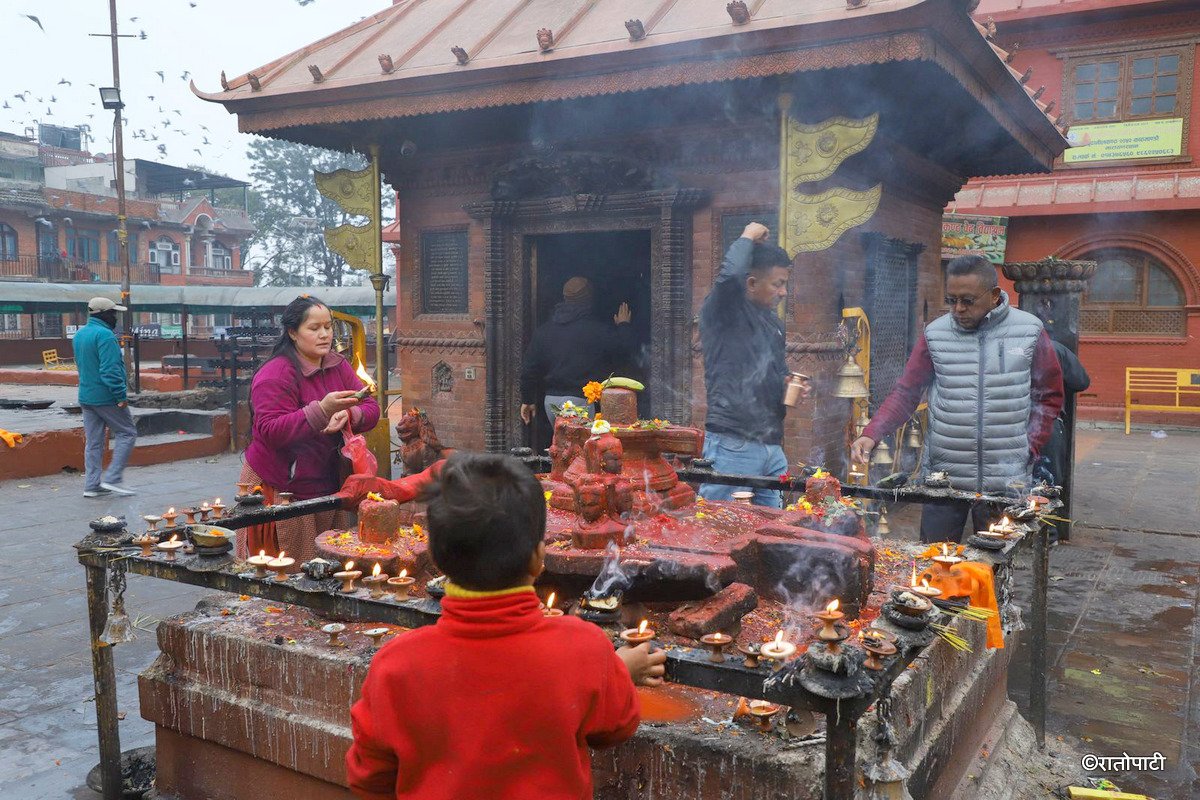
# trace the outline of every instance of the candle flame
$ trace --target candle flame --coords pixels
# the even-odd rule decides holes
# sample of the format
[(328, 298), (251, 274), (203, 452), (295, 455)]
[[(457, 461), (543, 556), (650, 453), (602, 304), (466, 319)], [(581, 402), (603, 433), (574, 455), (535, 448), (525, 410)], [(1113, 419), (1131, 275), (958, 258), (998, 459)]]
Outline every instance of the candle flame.
[(171, 543), (176, 543), (178, 539), (178, 534), (174, 534), (169, 541)]
[[(777, 648), (782, 644), (783, 640), (784, 633), (781, 629), (777, 634), (775, 638), (774, 643), (775, 647)], [(836, 601), (833, 603), (836, 604)]]
[(286, 551), (282, 550), (278, 553), (277, 559), (280, 560), (284, 559), (286, 556)]
[(556, 598), (556, 592), (551, 592), (546, 601), (546, 606), (548, 609), (553, 608)]
[(402, 569), (398, 577), (401, 578), (405, 578), (407, 575), (407, 569)]
[(356, 372), (358, 376), (363, 382), (365, 387), (369, 388), (374, 392), (376, 384), (370, 376), (361, 360), (360, 359)]
[(344, 571), (348, 572), (353, 570), (355, 563), (354, 561), (349, 561), (344, 564)]
[(265, 549), (260, 549), (259, 557), (261, 558), (265, 557)]
[(644, 634), (647, 629), (648, 625), (648, 620), (643, 619), (640, 624), (638, 628), (638, 635)]
[(828, 613), (832, 613), (837, 611), (840, 605), (840, 601), (835, 598), (832, 602), (827, 605), (826, 609)]
[(381, 571), (381, 564), (377, 562), (374, 565), (372, 573), (372, 576), (376, 578), (380, 575)]

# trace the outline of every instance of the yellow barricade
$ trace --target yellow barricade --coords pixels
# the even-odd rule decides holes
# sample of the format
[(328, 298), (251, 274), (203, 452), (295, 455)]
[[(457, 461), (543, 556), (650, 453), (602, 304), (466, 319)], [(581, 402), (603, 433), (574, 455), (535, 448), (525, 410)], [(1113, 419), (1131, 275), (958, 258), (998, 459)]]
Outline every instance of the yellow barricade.
[[(1130, 434), (1130, 415), (1133, 410), (1200, 413), (1200, 369), (1186, 369), (1127, 367), (1125, 385), (1125, 434)], [(1153, 402), (1133, 402), (1135, 394)]]

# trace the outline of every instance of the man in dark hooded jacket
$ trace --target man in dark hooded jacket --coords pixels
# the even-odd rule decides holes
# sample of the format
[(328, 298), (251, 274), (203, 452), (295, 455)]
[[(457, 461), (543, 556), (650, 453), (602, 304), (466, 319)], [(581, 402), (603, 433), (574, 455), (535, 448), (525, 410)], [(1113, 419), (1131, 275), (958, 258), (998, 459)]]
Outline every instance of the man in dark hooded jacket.
[(589, 405), (582, 395), (583, 386), (590, 381), (604, 381), (633, 350), (631, 326), (632, 313), (627, 303), (622, 303), (613, 318), (614, 328), (593, 316), (593, 288), (590, 280), (577, 276), (568, 280), (563, 286), (563, 301), (556, 305), (550, 320), (536, 329), (526, 352), (520, 377), (521, 417), (527, 426), (533, 420), (539, 396), (543, 397), (545, 413), (553, 424), (554, 418), (552, 407), (561, 406), (568, 400), (579, 406)]

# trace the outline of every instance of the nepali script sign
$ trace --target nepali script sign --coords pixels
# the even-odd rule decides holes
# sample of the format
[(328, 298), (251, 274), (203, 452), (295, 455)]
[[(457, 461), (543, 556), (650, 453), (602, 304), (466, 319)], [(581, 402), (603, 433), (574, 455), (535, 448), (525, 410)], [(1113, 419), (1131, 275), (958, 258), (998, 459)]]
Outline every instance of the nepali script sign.
[(1182, 152), (1183, 119), (1171, 118), (1072, 126), (1067, 137), (1072, 146), (1064, 152), (1063, 159), (1065, 164), (1076, 164), (1106, 161), (1160, 158), (1179, 156)]
[(969, 254), (982, 255), (995, 264), (1003, 263), (1005, 259), (1006, 237), (1008, 217), (944, 214), (942, 225), (942, 242), (941, 259), (946, 260)]

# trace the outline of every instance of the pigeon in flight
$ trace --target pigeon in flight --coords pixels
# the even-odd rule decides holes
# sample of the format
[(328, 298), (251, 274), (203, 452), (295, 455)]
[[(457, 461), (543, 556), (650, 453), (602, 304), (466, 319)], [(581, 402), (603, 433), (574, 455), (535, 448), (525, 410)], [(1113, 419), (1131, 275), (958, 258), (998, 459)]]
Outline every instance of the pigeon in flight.
[(62, 78), (58, 83), (58, 85), (68, 85), (68, 86), (72, 85), (72, 82), (66, 79), (67, 78)]
[(5, 100), (2, 107), (4, 109), (10, 109), (11, 107), (7, 100)]
[(161, 82), (165, 82), (165, 78), (164, 71), (159, 70), (161, 71), (155, 71), (155, 74), (159, 76)]
[(28, 19), (32, 21), (45, 33), (45, 30), (43, 25), (38, 17), (33, 15), (23, 15)]
[(128, 20), (131, 22), (135, 22), (138, 21), (139, 17), (135, 16), (136, 17), (132, 17)]
[(190, 75), (190, 71), (185, 70), (182, 74), (181, 76), (181, 80), (186, 81), (187, 81)]
[(157, 147), (157, 151), (161, 154), (165, 156), (167, 153), (166, 144), (159, 144)]
[(212, 143), (206, 138), (208, 137), (202, 137), (203, 139), (203, 144), (205, 145), (209, 145)]
[(194, 152), (201, 156), (203, 156), (203, 154), (199, 148), (194, 148)]
[(146, 40), (148, 37), (145, 31), (144, 30), (140, 30), (138, 36), (139, 40)]

